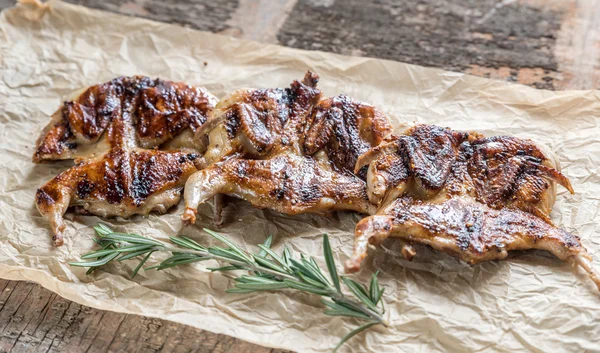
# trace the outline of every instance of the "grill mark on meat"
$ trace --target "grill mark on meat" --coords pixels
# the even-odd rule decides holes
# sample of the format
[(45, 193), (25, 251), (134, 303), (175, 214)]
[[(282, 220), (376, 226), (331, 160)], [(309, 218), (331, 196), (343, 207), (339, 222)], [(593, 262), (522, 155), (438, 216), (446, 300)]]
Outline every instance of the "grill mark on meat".
[(103, 178), (105, 182), (104, 188), (102, 191), (105, 193), (108, 203), (115, 204), (119, 204), (123, 199), (125, 195), (125, 187), (124, 182), (123, 171), (121, 166), (122, 160), (118, 160), (114, 165), (109, 167), (106, 162), (104, 165), (104, 174)]
[[(208, 113), (216, 103), (215, 98), (204, 89), (178, 83), (145, 77), (136, 76), (134, 77), (120, 77), (106, 83), (90, 87), (74, 100), (65, 102), (55, 123), (44, 131), (38, 140), (34, 157), (35, 162), (65, 158), (70, 158), (69, 152), (74, 152), (79, 146), (96, 143), (103, 134), (108, 131), (112, 145), (116, 146), (129, 138), (126, 126), (135, 125), (133, 130), (143, 147), (153, 147), (165, 142), (189, 127), (195, 132), (206, 121)], [(116, 118), (123, 120), (124, 124), (116, 124), (118, 128), (110, 128)]]
[(317, 105), (307, 121), (306, 134), (303, 139), (303, 149), (306, 154), (311, 155), (324, 148), (333, 165), (338, 171), (353, 170), (360, 155), (366, 152), (372, 147), (381, 143), (391, 132), (391, 127), (384, 115), (375, 108), (366, 104), (356, 101), (345, 95), (340, 95), (321, 102)]
[[(84, 180), (80, 180), (77, 184), (76, 194), (78, 198), (83, 199), (84, 199), (90, 195), (94, 189), (95, 188), (94, 184), (87, 180), (88, 179), (82, 179)], [(85, 175), (84, 178), (86, 177)]]
[(232, 139), (234, 138), (237, 132), (240, 125), (240, 121), (238, 112), (235, 110), (230, 110), (226, 113), (225, 124), (225, 129), (229, 138)]
[(555, 241), (566, 249), (581, 249), (582, 246), (578, 237), (561, 229), (548, 224), (541, 219), (519, 210), (507, 209), (496, 210), (477, 202), (470, 202), (460, 198), (453, 198), (441, 203), (430, 203), (405, 197), (395, 200), (393, 210), (388, 214), (394, 217), (393, 223), (397, 226), (413, 227), (416, 231), (420, 228), (425, 229), (420, 235), (411, 237), (412, 241), (419, 242), (423, 239), (432, 239), (439, 237), (451, 239), (461, 252), (453, 254), (472, 264), (483, 260), (488, 252), (503, 248), (520, 239), (531, 243), (531, 248), (541, 241)]
[(50, 206), (55, 204), (55, 200), (59, 199), (58, 198), (58, 195), (50, 195), (49, 191), (45, 190), (41, 188), (36, 191), (36, 203), (38, 204), (42, 204)]
[(130, 191), (132, 200), (136, 204), (140, 204), (152, 191), (152, 177), (151, 169), (154, 164), (154, 157), (150, 157), (150, 159), (144, 162), (136, 163), (133, 175), (133, 182)]

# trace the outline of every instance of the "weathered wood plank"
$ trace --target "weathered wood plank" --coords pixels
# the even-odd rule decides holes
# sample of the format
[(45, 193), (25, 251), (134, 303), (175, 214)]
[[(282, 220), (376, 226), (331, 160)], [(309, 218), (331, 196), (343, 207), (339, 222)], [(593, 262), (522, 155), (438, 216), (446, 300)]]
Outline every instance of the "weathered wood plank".
[[(21, 348), (29, 345), (34, 342), (37, 342), (39, 338), (34, 335), (28, 336), (28, 332), (34, 332), (36, 327), (39, 325), (42, 314), (46, 309), (53, 295), (50, 291), (45, 291), (39, 286), (31, 284), (31, 290), (25, 299), (21, 303), (19, 310), (13, 314), (5, 328), (1, 331), (0, 342), (0, 350), (16, 352), (22, 350)], [(18, 290), (14, 290), (13, 295), (18, 294)]]
[(204, 0), (185, 0), (167, 3), (157, 0), (104, 1), (92, 0), (66, 0), (74, 3), (115, 12), (185, 25), (197, 29), (223, 33), (238, 37), (311, 50), (321, 50), (353, 55), (378, 57), (461, 72), (549, 89), (593, 89), (600, 83), (600, 69), (597, 64), (600, 53), (600, 8), (594, 0), (424, 0), (417, 2), (386, 0), (367, 2), (360, 0), (230, 0), (219, 2)]
[(249, 352), (253, 353), (284, 352), (254, 345), (228, 336), (214, 334), (187, 326), (163, 320), (98, 310), (71, 302), (33, 283), (0, 280), (0, 352), (20, 353), (25, 352), (159, 352)]
[(561, 89), (598, 89), (600, 84), (600, 6), (596, 0), (580, 0), (564, 8), (565, 14), (555, 49), (555, 53), (562, 78), (554, 88)]
[[(547, 74), (557, 72), (558, 65), (552, 51), (560, 28), (561, 14), (552, 9), (542, 8), (512, 2), (502, 6), (495, 0), (431, 0), (415, 2), (403, 2), (388, 0), (365, 2), (360, 0), (324, 1), (299, 0), (278, 35), (279, 41), (285, 45), (300, 48), (321, 50), (353, 55), (362, 55), (395, 60), (456, 71), (468, 71), (485, 76), (486, 72), (477, 68), (507, 68), (507, 78), (518, 81), (518, 70), (522, 68), (536, 68)], [(540, 88), (553, 88), (553, 75), (547, 75), (548, 79), (536, 80), (533, 85)]]
[(134, 16), (147, 18), (158, 21), (177, 24), (207, 31), (218, 32), (230, 27), (226, 23), (230, 18), (239, 5), (239, 0), (182, 0), (172, 1), (152, 0), (148, 1), (142, 0), (129, 1), (115, 0), (67, 0), (68, 2), (85, 6)]

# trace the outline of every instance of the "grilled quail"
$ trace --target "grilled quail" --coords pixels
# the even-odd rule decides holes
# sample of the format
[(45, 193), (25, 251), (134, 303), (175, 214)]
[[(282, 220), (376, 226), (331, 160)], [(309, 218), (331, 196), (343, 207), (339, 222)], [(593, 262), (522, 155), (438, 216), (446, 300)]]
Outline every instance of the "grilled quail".
[(367, 181), (369, 198), (380, 205), (376, 215), (365, 218), (357, 224), (353, 255), (346, 265), (346, 271), (357, 271), (366, 255), (368, 243), (377, 244), (391, 236), (402, 240), (402, 254), (410, 260), (415, 254), (412, 244), (424, 244), (445, 252), (472, 264), (488, 260), (504, 259), (511, 250), (539, 249), (548, 251), (563, 260), (571, 260), (581, 265), (600, 288), (600, 275), (592, 268), (590, 257), (578, 238), (553, 224), (549, 216), (555, 197), (555, 183), (562, 185), (573, 193), (569, 180), (557, 170), (557, 166), (532, 141), (503, 136), (486, 138), (477, 133), (465, 133), (430, 125), (416, 125), (391, 141), (374, 148), (358, 158), (356, 170), (368, 164)]
[(76, 164), (47, 183), (37, 191), (35, 203), (39, 211), (52, 225), (54, 245), (63, 245), (63, 216), (69, 206), (76, 206), (80, 211), (105, 217), (112, 216), (130, 217), (135, 214), (147, 214), (152, 211), (163, 213), (169, 208), (179, 202), (185, 181), (200, 166), (193, 135), (202, 125), (216, 103), (216, 98), (204, 89), (183, 84), (137, 76), (118, 78), (106, 83), (90, 87), (74, 99), (64, 103), (62, 109), (57, 112), (38, 140), (33, 160), (39, 162), (67, 159), (75, 159)]
[[(373, 107), (344, 96), (321, 100), (321, 93), (316, 87), (318, 76), (308, 71), (302, 82), (295, 81), (287, 89), (251, 89), (235, 91), (219, 102), (207, 122), (197, 133), (197, 140), (206, 145), (204, 162), (207, 167), (193, 175), (186, 184), (184, 196), (186, 205), (183, 221), (194, 224), (198, 205), (219, 194), (234, 196), (243, 199), (260, 208), (268, 208), (292, 215), (306, 212), (325, 213), (335, 210), (352, 210), (369, 214), (374, 212), (375, 208), (368, 200), (364, 181), (352, 173), (352, 168), (359, 155), (382, 142), (391, 131), (390, 123), (384, 115)], [(217, 213), (214, 218), (219, 222), (221, 216)]]

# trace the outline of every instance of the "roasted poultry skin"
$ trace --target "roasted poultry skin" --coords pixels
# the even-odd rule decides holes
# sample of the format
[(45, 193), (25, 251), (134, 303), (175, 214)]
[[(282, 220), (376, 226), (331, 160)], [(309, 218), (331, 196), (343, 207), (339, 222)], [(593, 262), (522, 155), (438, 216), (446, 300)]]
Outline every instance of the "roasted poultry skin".
[[(352, 169), (359, 155), (382, 142), (391, 132), (391, 125), (385, 116), (375, 108), (342, 95), (322, 100), (321, 92), (316, 87), (318, 76), (308, 71), (302, 82), (294, 81), (289, 88), (238, 90), (221, 100), (211, 114), (209, 119), (196, 135), (197, 141), (207, 147), (203, 160), (207, 167), (196, 173), (187, 181), (184, 194), (186, 209), (182, 219), (187, 223), (194, 223), (198, 205), (217, 195), (223, 194), (240, 198), (259, 208), (268, 208), (290, 215), (308, 212), (324, 214), (336, 210), (351, 210), (371, 215), (376, 209), (368, 200), (365, 181), (352, 173)], [(221, 222), (219, 197), (217, 199), (215, 223)]]
[(549, 215), (555, 200), (556, 184), (560, 184), (572, 193), (573, 189), (568, 179), (558, 171), (556, 163), (549, 157), (532, 141), (508, 136), (498, 136), (486, 138), (475, 132), (465, 133), (433, 125), (422, 124), (408, 128), (405, 132), (374, 148), (360, 156), (355, 167), (355, 172), (368, 165), (367, 177), (369, 198), (381, 208), (388, 204), (404, 193), (409, 193), (420, 199), (428, 199), (436, 196), (443, 190), (446, 195), (465, 194), (493, 208), (515, 208), (531, 213), (550, 223)]
[(73, 205), (79, 212), (107, 217), (113, 216), (128, 217), (137, 214), (146, 215), (151, 212), (163, 213), (179, 202), (184, 184), (188, 177), (200, 167), (199, 156), (193, 138), (194, 132), (200, 128), (216, 103), (216, 98), (203, 88), (140, 76), (118, 78), (108, 82), (88, 88), (72, 100), (65, 102), (63, 106), (53, 117), (38, 139), (33, 159), (36, 163), (74, 158), (75, 165), (57, 176), (37, 190), (35, 203), (42, 216), (50, 222), (53, 233), (53, 241), (56, 246), (62, 245), (64, 228), (63, 215)]
[(554, 225), (549, 215), (555, 199), (555, 184), (559, 184), (573, 192), (570, 182), (557, 168), (556, 164), (532, 141), (504, 136), (486, 138), (477, 133), (465, 133), (430, 125), (416, 125), (390, 141), (374, 148), (358, 158), (356, 170), (368, 165), (367, 186), (370, 199), (380, 205), (377, 213), (360, 221), (356, 226), (353, 256), (346, 263), (346, 272), (357, 272), (367, 253), (368, 244), (378, 244), (388, 237), (399, 238), (402, 242), (402, 254), (410, 260), (416, 254), (413, 244), (423, 244), (452, 255), (470, 264), (506, 258), (510, 250), (544, 249), (562, 260), (574, 261), (583, 267), (600, 289), (600, 276), (591, 266), (590, 257), (578, 237)]

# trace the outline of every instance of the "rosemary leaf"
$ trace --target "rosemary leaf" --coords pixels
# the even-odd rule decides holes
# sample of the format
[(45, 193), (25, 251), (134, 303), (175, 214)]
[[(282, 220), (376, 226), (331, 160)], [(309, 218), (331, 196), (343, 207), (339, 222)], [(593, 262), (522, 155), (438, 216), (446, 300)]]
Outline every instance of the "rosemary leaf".
[(337, 299), (331, 299), (338, 305), (344, 307), (350, 310), (356, 311), (360, 311), (360, 307), (361, 303), (345, 302), (341, 301)]
[(255, 260), (258, 264), (269, 268), (276, 271), (283, 273), (287, 273), (288, 271), (284, 268), (277, 265), (271, 262), (265, 258), (258, 255), (253, 255), (253, 256)]
[(363, 286), (355, 281), (346, 277), (342, 276), (341, 278), (344, 283), (357, 298), (366, 305), (372, 310), (377, 310), (376, 306), (371, 300)]
[(225, 266), (214, 268), (206, 268), (212, 272), (218, 272), (216, 271), (224, 272), (228, 271), (239, 270), (243, 269), (243, 267), (242, 267), (234, 265), (230, 266)]
[(118, 247), (119, 243), (120, 242), (110, 239), (108, 239), (104, 237), (96, 239), (96, 243), (97, 243), (103, 247), (104, 249), (108, 248), (112, 248), (115, 249)]
[(292, 251), (286, 246), (285, 245), (283, 252), (283, 258), (288, 266), (288, 267), (292, 265), (291, 260), (293, 257)]
[(379, 324), (379, 322), (375, 321), (371, 321), (362, 325), (345, 335), (334, 349), (333, 351), (334, 353), (347, 341), (354, 336), (358, 334), (375, 325)]
[(197, 255), (185, 253), (178, 253), (166, 259), (161, 263), (164, 264), (168, 264), (174, 262), (181, 261), (179, 260), (184, 260), (197, 257)]
[(353, 307), (343, 303), (326, 300), (322, 300), (321, 302), (328, 307), (334, 310), (346, 310), (355, 311), (357, 310)]
[(326, 290), (327, 286), (320, 282), (312, 279), (311, 278), (304, 275), (300, 272), (298, 274), (302, 280), (308, 284), (318, 288), (322, 288)]
[(264, 276), (249, 276), (245, 275), (236, 279), (237, 282), (242, 282), (243, 279), (243, 283), (267, 283), (267, 284), (271, 283), (275, 283), (275, 282), (279, 283), (282, 281), (274, 281), (273, 279), (262, 277)]
[(268, 247), (265, 246), (261, 244), (262, 245), (258, 245), (261, 250), (265, 252), (270, 256), (282, 266), (287, 267), (287, 264), (285, 260), (278, 255), (272, 250)]
[(253, 281), (247, 278), (245, 277), (247, 276), (241, 276), (243, 277), (238, 277), (233, 279), (235, 282), (240, 283), (253, 283)]
[(133, 244), (137, 244), (158, 245), (163, 245), (159, 242), (148, 238), (129, 234), (119, 233), (111, 233), (105, 235), (104, 238), (109, 239), (115, 240), (121, 242), (127, 242)]
[(332, 281), (339, 294), (341, 293), (341, 289), (339, 277), (336, 268), (329, 240), (327, 235), (324, 235), (323, 240), (323, 247), (324, 255), (327, 267)]
[(238, 253), (229, 249), (227, 249), (219, 247), (212, 247), (207, 249), (209, 253), (218, 256), (223, 257), (223, 258), (246, 263), (250, 264), (254, 262), (253, 259), (248, 261), (246, 257), (241, 257)]
[[(273, 238), (270, 234), (262, 245), (263, 246), (270, 249), (271, 247)], [(263, 257), (266, 256), (267, 252), (261, 248), (261, 249), (258, 254), (259, 255)]]
[(320, 271), (320, 269), (317, 263), (316, 262), (316, 261), (312, 256), (307, 259), (309, 259), (308, 263), (317, 271)]
[(289, 287), (308, 292), (319, 295), (323, 295), (327, 296), (331, 294), (331, 292), (327, 290), (317, 287), (309, 285), (297, 281), (287, 280), (287, 279), (282, 282), (289, 284)]
[(86, 271), (86, 275), (89, 275), (95, 271), (98, 267), (91, 267)]
[(150, 250), (157, 246), (155, 245), (146, 245), (144, 244), (140, 245), (136, 245), (118, 248), (113, 251), (125, 253), (126, 252), (133, 252), (143, 250), (149, 251)]
[(143, 265), (149, 258), (153, 252), (154, 251), (150, 251), (143, 259), (137, 266), (134, 270), (132, 276), (132, 278), (136, 276), (139, 271), (142, 267)]
[(142, 255), (149, 252), (154, 252), (149, 250), (141, 250), (125, 254), (124, 254), (116, 260), (120, 262), (122, 261)]
[(380, 271), (376, 271), (372, 276), (371, 281), (369, 287), (369, 291), (370, 297), (372, 301), (375, 305), (377, 305), (381, 299), (383, 293), (380, 289), (380, 288), (377, 277)]
[(252, 258), (244, 251), (231, 241), (217, 233), (210, 230), (206, 228), (202, 229), (210, 235), (219, 240), (225, 244), (229, 246), (230, 250), (236, 253), (241, 257), (245, 259), (246, 259), (247, 262), (252, 263), (254, 262), (253, 258)]
[(314, 274), (320, 279), (320, 281), (329, 286), (330, 285), (329, 281), (323, 274), (323, 273), (313, 257), (312, 256), (307, 259), (306, 257), (302, 258), (302, 260), (306, 267), (312, 269)]
[(381, 300), (383, 296), (385, 289), (386, 288), (380, 288), (379, 293), (379, 299), (378, 301), (381, 305), (381, 312), (384, 313), (385, 313), (385, 307), (384, 302), (385, 301)]
[(113, 232), (108, 226), (102, 223), (98, 223), (95, 227), (94, 225), (94, 229), (99, 236), (103, 236), (107, 234), (109, 234)]
[(297, 273), (301, 273), (306, 276), (307, 276), (316, 281), (326, 284), (328, 284), (326, 280), (324, 282), (324, 278), (309, 265), (307, 267), (307, 262), (305, 261), (304, 260), (302, 264), (294, 259), (290, 259), (293, 265), (293, 269), (297, 270)]
[(283, 282), (275, 282), (271, 283), (240, 283), (236, 284), (236, 287), (242, 289), (260, 291), (268, 291), (281, 289), (285, 288), (289, 288), (287, 284)]
[(210, 257), (195, 257), (191, 258), (183, 259), (167, 263), (167, 264), (162, 263), (158, 265), (149, 267), (146, 269), (153, 269), (162, 270), (164, 269), (182, 265), (187, 264), (203, 261), (211, 259)]
[(334, 316), (338, 316), (353, 317), (368, 320), (370, 319), (370, 317), (360, 312), (352, 311), (347, 309), (341, 310), (332, 310), (328, 309), (323, 312), (325, 315)]
[(79, 267), (97, 267), (102, 266), (115, 259), (119, 254), (120, 253), (115, 252), (113, 253), (108, 255), (95, 261), (87, 262), (70, 262), (69, 265)]
[(102, 249), (104, 250), (100, 250), (90, 253), (86, 254), (81, 256), (81, 259), (88, 259), (104, 257), (104, 256), (112, 254), (115, 252), (115, 249)]
[(335, 302), (323, 300), (322, 303), (331, 309), (329, 314), (332, 316), (349, 316), (367, 319), (371, 319), (366, 314), (358, 310), (354, 307), (344, 303)]
[(181, 246), (191, 249), (199, 251), (207, 251), (206, 247), (203, 246), (199, 244), (195, 241), (189, 238), (185, 237), (169, 237), (170, 240), (174, 243)]
[(367, 286), (365, 286), (350, 278), (343, 276), (342, 277), (342, 278), (344, 282), (348, 287), (351, 283), (353, 287), (360, 291), (361, 294), (366, 297), (369, 298), (369, 293), (366, 287)]

